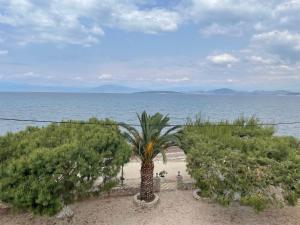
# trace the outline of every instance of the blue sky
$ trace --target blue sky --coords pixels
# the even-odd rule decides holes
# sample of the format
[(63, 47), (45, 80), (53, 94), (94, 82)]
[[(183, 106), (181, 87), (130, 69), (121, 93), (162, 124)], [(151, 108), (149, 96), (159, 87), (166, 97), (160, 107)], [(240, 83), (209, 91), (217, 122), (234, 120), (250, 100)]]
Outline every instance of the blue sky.
[(154, 89), (162, 89), (176, 87), (207, 89), (226, 87), (242, 90), (264, 89), (268, 90), (277, 89), (300, 90), (300, 0), (270, 0), (266, 1), (248, 0), (143, 0), (0, 0), (0, 83), (24, 83), (34, 85), (88, 87), (110, 84), (117, 84)]

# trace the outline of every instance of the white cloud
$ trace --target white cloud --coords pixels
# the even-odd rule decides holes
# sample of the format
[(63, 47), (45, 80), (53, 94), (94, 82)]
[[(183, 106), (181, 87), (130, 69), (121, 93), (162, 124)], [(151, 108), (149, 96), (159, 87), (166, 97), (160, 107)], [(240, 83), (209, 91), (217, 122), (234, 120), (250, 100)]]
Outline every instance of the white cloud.
[(25, 44), (32, 42), (39, 42), (43, 43), (47, 42), (75, 44), (89, 46), (98, 43), (105, 32), (105, 28), (109, 27), (139, 32), (150, 33), (168, 32), (178, 30), (180, 25), (188, 24), (192, 21), (199, 25), (201, 34), (207, 37), (214, 35), (218, 35), (241, 36), (245, 31), (250, 32), (261, 31), (270, 28), (274, 29), (281, 26), (278, 21), (282, 21), (293, 29), (299, 30), (298, 24), (300, 9), (300, 4), (298, 0), (280, 1), (270, 1), (264, 2), (256, 0), (181, 0), (167, 7), (154, 3), (150, 4), (146, 1), (128, 0), (105, 0), (101, 1), (93, 0), (54, 0), (44, 1), (22, 0), (0, 0), (0, 13), (0, 19), (1, 23), (14, 27), (12, 32), (8, 37), (16, 39), (18, 43)]
[(0, 56), (3, 56), (8, 54), (8, 51), (6, 50), (1, 50), (0, 48)]
[(204, 37), (208, 37), (216, 35), (225, 35), (229, 36), (240, 37), (242, 34), (242, 30), (241, 28), (246, 25), (245, 24), (241, 22), (240, 23), (231, 25), (221, 25), (217, 23), (214, 23), (200, 30), (200, 32)]
[(291, 31), (300, 32), (300, 25), (299, 27), (300, 19), (299, 15), (300, 13), (300, 0), (272, 0), (268, 1), (250, 0), (183, 0), (180, 9), (185, 20), (191, 20), (200, 25), (200, 33), (205, 36), (220, 35), (241, 36), (241, 34), (254, 33), (258, 31), (268, 31), (277, 29), (281, 30), (285, 28)]
[(221, 64), (232, 65), (230, 64), (235, 63), (239, 61), (239, 59), (230, 54), (226, 53), (223, 54), (213, 55), (207, 57), (207, 61), (208, 60), (213, 63), (216, 64)]
[(300, 80), (300, 76), (298, 75), (291, 75), (293, 76), (287, 75), (289, 76), (274, 76), (262, 77), (265, 79), (269, 81), (275, 81), (290, 80)]
[(197, 21), (216, 21), (220, 22), (233, 21), (251, 21), (255, 20), (259, 17), (260, 18), (268, 17), (271, 13), (273, 4), (269, 3), (262, 2), (258, 0), (205, 0), (184, 0), (182, 6), (186, 9), (183, 11), (193, 19)]
[(300, 1), (298, 0), (288, 0), (278, 4), (275, 9), (275, 13), (277, 13), (275, 14), (284, 13), (291, 10), (299, 10), (300, 8)]
[(273, 31), (267, 32), (259, 34), (257, 34), (253, 36), (253, 40), (256, 41), (263, 42), (263, 44), (265, 44), (275, 46), (288, 46), (296, 51), (300, 51), (300, 34), (298, 33), (292, 33), (288, 31), (281, 31), (275, 30)]
[(270, 64), (274, 62), (272, 59), (268, 58), (262, 58), (264, 57), (253, 55), (255, 56), (252, 56), (249, 58), (252, 62), (266, 64)]
[(135, 10), (127, 12), (113, 14), (114, 19), (114, 23), (120, 27), (129, 30), (135, 30), (142, 31), (148, 33), (156, 33), (162, 31), (172, 31), (177, 30), (179, 25), (181, 21), (180, 17), (178, 13), (165, 10), (161, 9), (153, 9), (151, 10)]
[(292, 70), (294, 69), (290, 66), (286, 65), (279, 65), (279, 69), (280, 68), (284, 70)]
[(134, 31), (149, 33), (167, 32), (176, 30), (181, 22), (181, 17), (178, 12), (156, 7), (146, 9), (139, 7), (136, 0), (120, 1), (122, 0), (107, 0), (103, 1), (89, 0), (52, 0), (44, 2), (24, 0), (12, 0), (8, 2), (4, 0), (0, 0), (0, 12), (6, 12), (0, 15), (0, 23), (8, 25), (13, 27), (10, 36), (14, 38), (19, 43), (23, 45), (33, 42), (39, 42), (43, 43), (47, 42), (58, 43), (76, 44), (88, 46), (98, 43), (101, 37), (105, 33), (103, 27), (110, 27)]
[(228, 83), (238, 83), (239, 81), (235, 79), (227, 78), (226, 81)]
[(40, 77), (40, 75), (35, 73), (36, 72), (29, 71), (31, 72), (27, 72), (20, 75), (21, 76), (26, 77), (30, 77), (35, 78)]
[(255, 23), (253, 27), (254, 27), (255, 31), (261, 31), (265, 29), (265, 27), (262, 22), (258, 22), (256, 23)]
[(109, 74), (100, 74), (102, 75), (98, 76), (98, 79), (101, 80), (111, 80), (113, 77), (113, 75)]
[(90, 32), (94, 34), (102, 36), (100, 35), (104, 35), (104, 32), (102, 28), (98, 26), (94, 25), (90, 30)]
[[(103, 35), (101, 28), (91, 23), (86, 24), (80, 23), (80, 17), (84, 15), (79, 11), (73, 10), (73, 7), (69, 7), (67, 12), (63, 10), (63, 1), (58, 1), (54, 0), (47, 2), (43, 2), (24, 0), (13, 0), (1, 4), (5, 0), (0, 0), (0, 11), (6, 13), (0, 14), (0, 19), (1, 23), (12, 27), (7, 34), (10, 40), (23, 45), (33, 42), (46, 43), (46, 42), (64, 44), (69, 44), (90, 45), (98, 42), (99, 35)], [(73, 2), (73, 6), (77, 4), (82, 1)]]
[(252, 37), (252, 43), (253, 47), (257, 49), (257, 51), (264, 51), (272, 53), (277, 55), (282, 59), (297, 62), (300, 58), (300, 33), (291, 32), (286, 30), (285, 31), (273, 30), (272, 31), (256, 34)]
[(79, 76), (76, 76), (74, 79), (74, 80), (81, 81), (83, 80), (83, 78)]
[(181, 82), (190, 81), (190, 78), (188, 77), (184, 77), (180, 78), (157, 78), (156, 81), (163, 81), (171, 83), (177, 83)]

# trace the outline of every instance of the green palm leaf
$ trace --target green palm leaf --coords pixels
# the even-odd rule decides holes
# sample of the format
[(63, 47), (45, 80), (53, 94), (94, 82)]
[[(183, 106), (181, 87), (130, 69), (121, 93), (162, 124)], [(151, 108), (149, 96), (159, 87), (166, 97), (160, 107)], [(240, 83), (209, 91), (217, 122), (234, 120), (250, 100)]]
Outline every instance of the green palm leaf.
[[(128, 141), (132, 146), (135, 154), (140, 157), (142, 161), (152, 161), (160, 152), (163, 157), (163, 161), (166, 162), (166, 152), (167, 148), (173, 145), (179, 145), (179, 139), (177, 133), (180, 127), (178, 126), (174, 126), (170, 127), (169, 122), (170, 118), (159, 113), (153, 115), (149, 115), (144, 111), (141, 115), (137, 114), (138, 119), (140, 124), (140, 131), (137, 129), (127, 124), (123, 123), (121, 125), (126, 131), (122, 134)], [(150, 144), (154, 146), (150, 150), (149, 148)]]

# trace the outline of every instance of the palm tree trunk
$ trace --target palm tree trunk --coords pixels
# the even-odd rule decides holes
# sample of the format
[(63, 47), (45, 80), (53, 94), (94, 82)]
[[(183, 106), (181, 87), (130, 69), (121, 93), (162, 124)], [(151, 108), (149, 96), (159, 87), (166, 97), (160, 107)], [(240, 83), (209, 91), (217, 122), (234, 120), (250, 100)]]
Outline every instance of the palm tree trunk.
[(143, 200), (149, 202), (153, 200), (154, 199), (153, 188), (153, 177), (154, 165), (153, 161), (149, 162), (142, 162), (141, 169), (141, 185), (140, 196), (141, 200)]

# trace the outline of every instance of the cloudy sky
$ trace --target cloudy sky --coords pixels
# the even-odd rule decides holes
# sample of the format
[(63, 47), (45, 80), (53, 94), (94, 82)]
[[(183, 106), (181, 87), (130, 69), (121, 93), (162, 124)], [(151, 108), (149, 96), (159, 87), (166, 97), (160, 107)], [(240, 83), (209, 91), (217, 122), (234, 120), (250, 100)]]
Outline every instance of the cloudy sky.
[(207, 89), (226, 87), (243, 90), (264, 89), (268, 90), (277, 89), (300, 90), (300, 0), (190, 0), (18, 0), (0, 0), (0, 83), (23, 83), (37, 85), (59, 85), (79, 87), (87, 87), (105, 84), (118, 84), (159, 89), (179, 86), (181, 87)]

